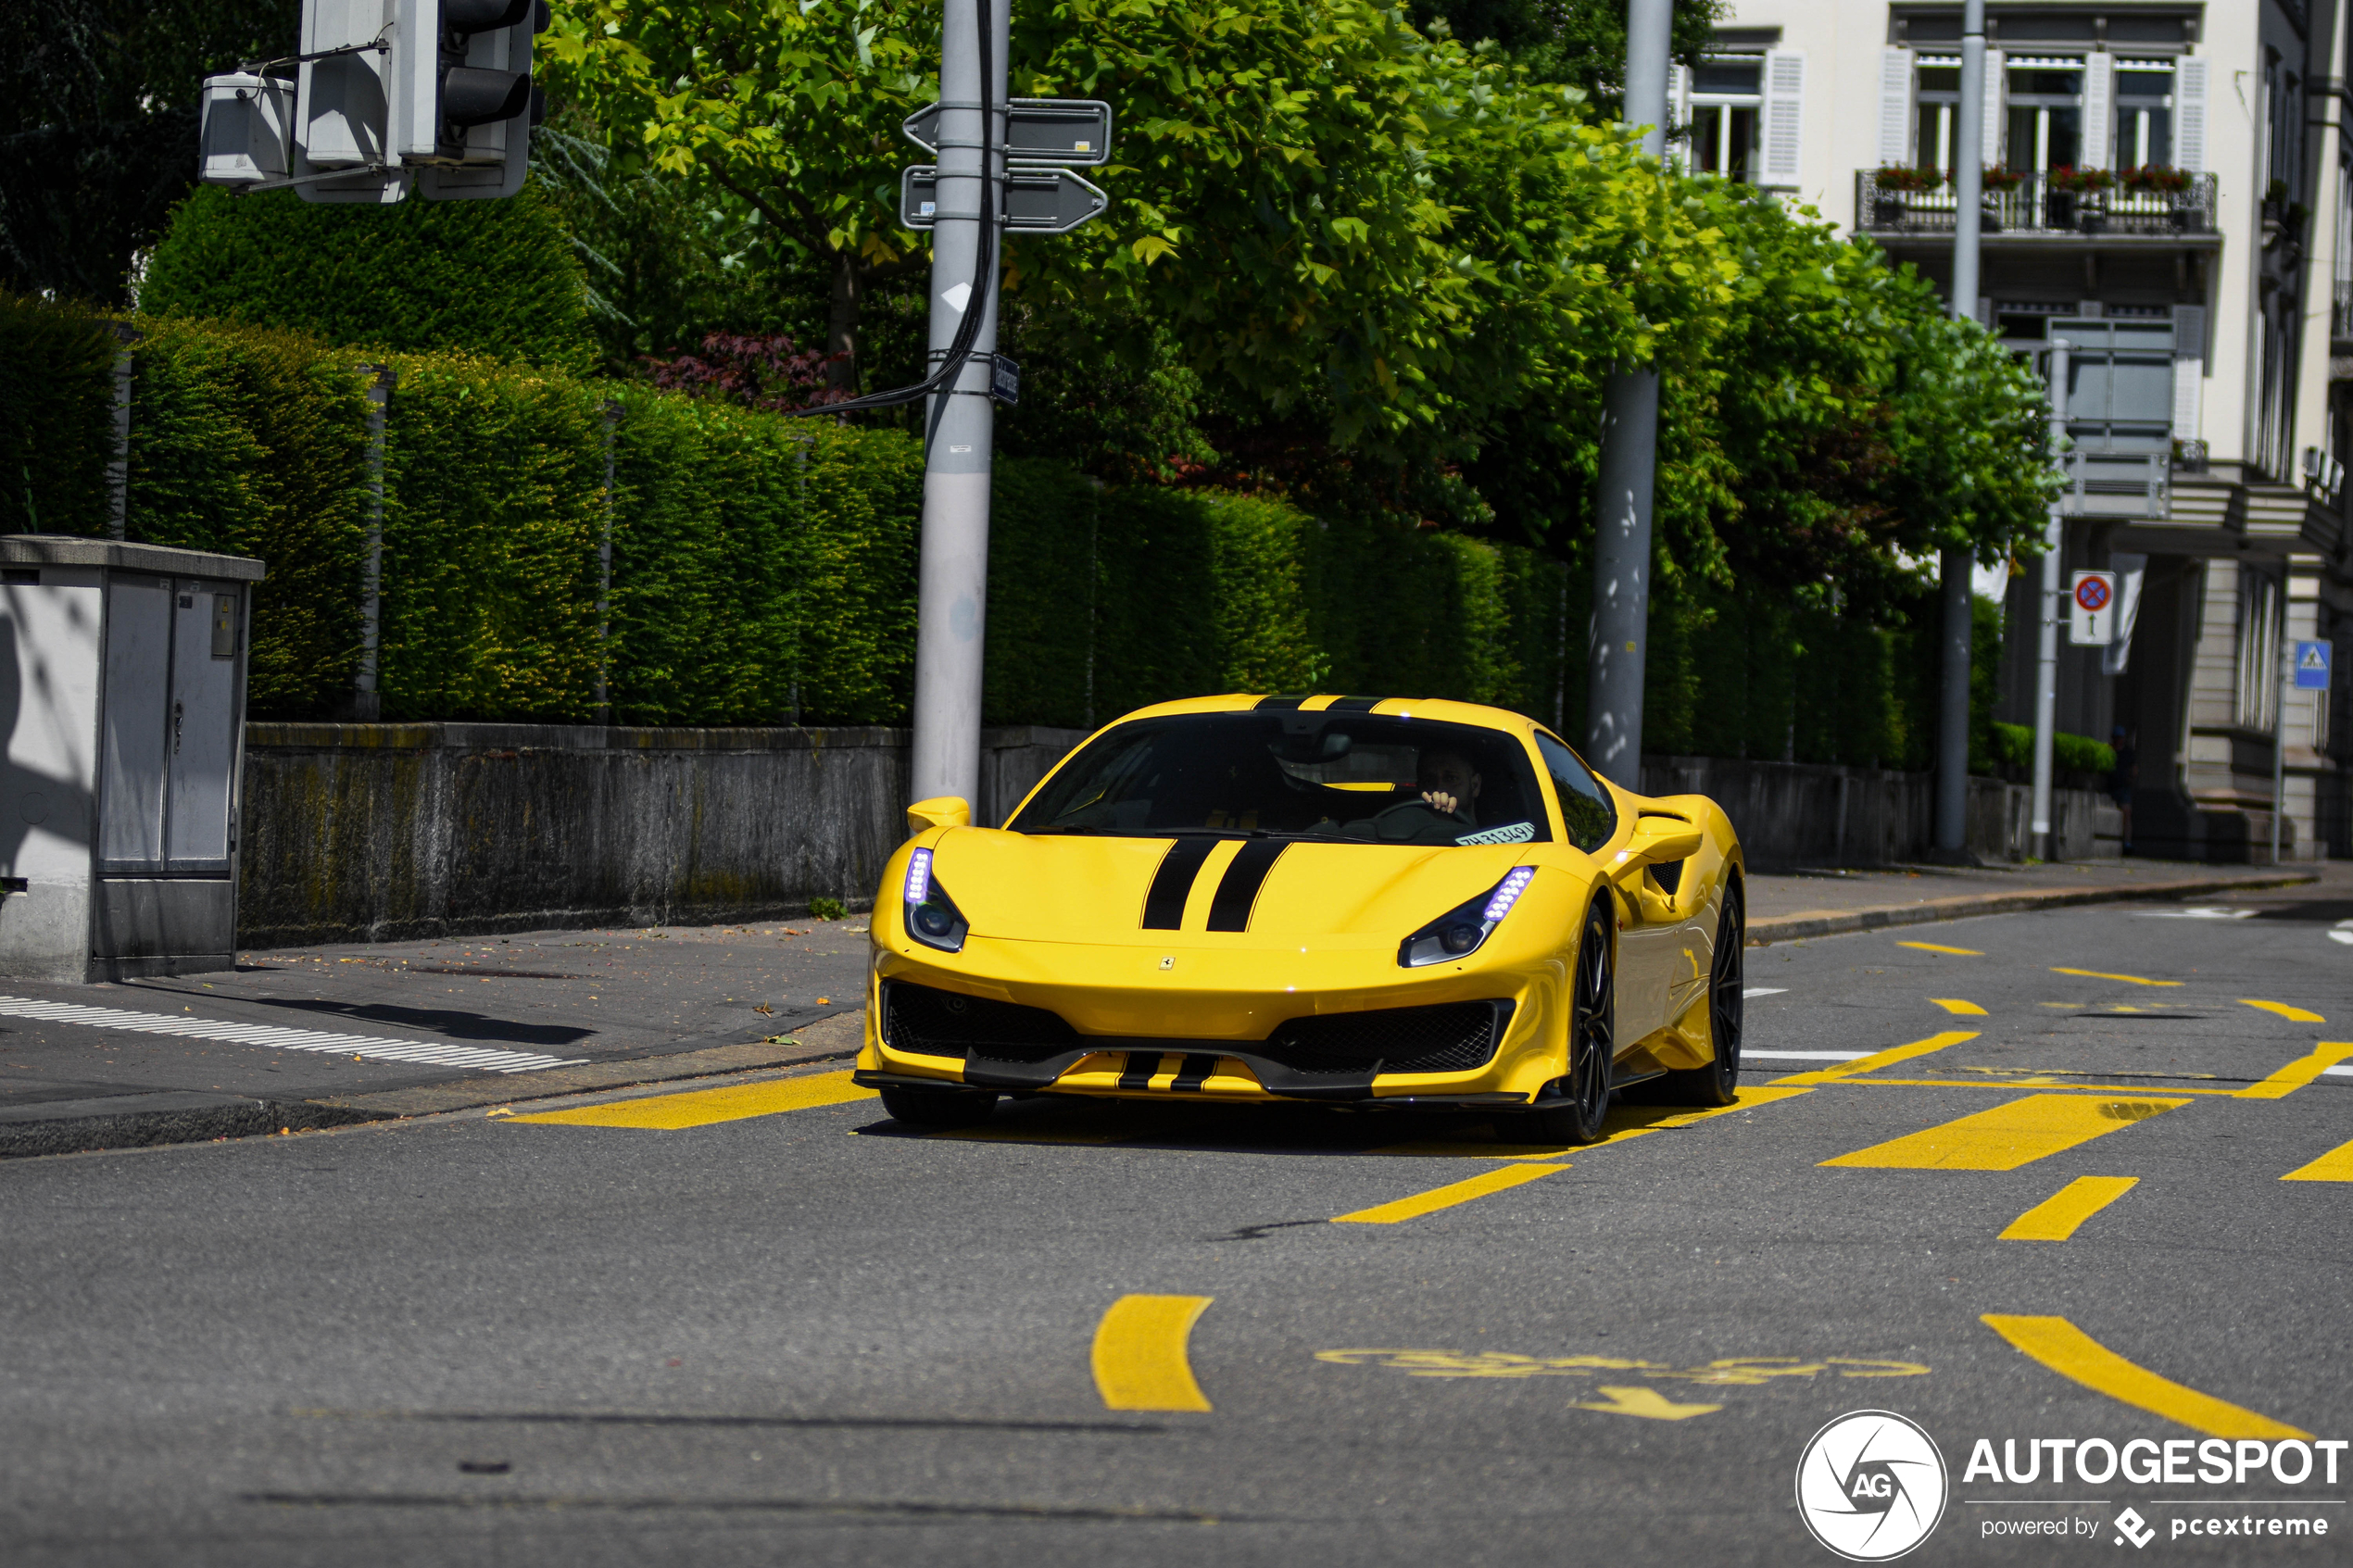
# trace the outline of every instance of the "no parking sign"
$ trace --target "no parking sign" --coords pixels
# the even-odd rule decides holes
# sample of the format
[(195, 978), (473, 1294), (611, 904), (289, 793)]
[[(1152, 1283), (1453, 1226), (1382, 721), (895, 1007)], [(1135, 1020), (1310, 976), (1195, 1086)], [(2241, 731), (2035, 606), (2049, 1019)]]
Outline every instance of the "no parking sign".
[(2115, 627), (2117, 578), (2115, 572), (2082, 571), (2072, 573), (2070, 605), (2070, 646), (2104, 647), (2111, 642)]

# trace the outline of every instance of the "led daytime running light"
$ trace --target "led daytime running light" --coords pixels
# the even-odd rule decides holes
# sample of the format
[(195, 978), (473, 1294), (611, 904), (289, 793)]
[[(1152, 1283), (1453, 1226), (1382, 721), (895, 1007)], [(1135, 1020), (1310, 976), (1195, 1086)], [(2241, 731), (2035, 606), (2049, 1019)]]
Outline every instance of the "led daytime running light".
[(1534, 874), (1534, 867), (1521, 866), (1513, 870), (1497, 888), (1484, 909), (1481, 918), (1485, 923), (1491, 925), (1504, 918), (1531, 881)]
[(929, 848), (917, 848), (911, 856), (905, 886), (905, 902), (911, 906), (920, 905), (926, 900), (930, 889), (932, 852)]

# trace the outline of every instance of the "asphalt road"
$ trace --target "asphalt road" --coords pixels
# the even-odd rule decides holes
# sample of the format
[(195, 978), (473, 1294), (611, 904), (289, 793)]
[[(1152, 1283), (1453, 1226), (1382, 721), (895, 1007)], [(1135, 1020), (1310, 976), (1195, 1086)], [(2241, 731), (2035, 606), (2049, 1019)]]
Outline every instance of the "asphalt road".
[[(2215, 915), (2128, 906), (1992, 918), (1753, 949), (1748, 1102), (1698, 1121), (1627, 1107), (1620, 1138), (1588, 1150), (1528, 1150), (1483, 1123), (1336, 1113), (1024, 1102), (978, 1135), (908, 1135), (828, 1071), (236, 1143), (28, 1160), (0, 1165), (0, 1560), (11, 1564), (1263, 1563), (1831, 1563), (1795, 1502), (1800, 1453), (1834, 1417), (1876, 1409), (1915, 1421), (1941, 1451), (1950, 1501), (1909, 1562), (2345, 1562), (2353, 1512), (2353, 1077), (2323, 1042), (2353, 1022), (2352, 909), (2322, 893), (2214, 900)], [(1835, 1433), (1825, 1446), (1841, 1489), (1893, 1491), (1877, 1550), (1934, 1494), (1926, 1473), (1869, 1465)], [(2040, 1438), (2174, 1460), (2174, 1480), (2053, 1478)], [(2032, 1483), (1970, 1466), (1979, 1439), (2042, 1464)], [(2199, 1480), (2207, 1440), (2220, 1442), (2230, 1480)]]

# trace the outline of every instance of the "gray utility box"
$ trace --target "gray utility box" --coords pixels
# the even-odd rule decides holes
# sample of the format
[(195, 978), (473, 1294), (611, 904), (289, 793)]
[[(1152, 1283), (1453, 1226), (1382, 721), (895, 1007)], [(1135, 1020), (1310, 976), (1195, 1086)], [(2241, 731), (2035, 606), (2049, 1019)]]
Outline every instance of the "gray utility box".
[(0, 976), (77, 982), (231, 969), (234, 963), (237, 824), (251, 585), (265, 576), (260, 561), (94, 538), (0, 535), (0, 732), (7, 737), (0, 794)]

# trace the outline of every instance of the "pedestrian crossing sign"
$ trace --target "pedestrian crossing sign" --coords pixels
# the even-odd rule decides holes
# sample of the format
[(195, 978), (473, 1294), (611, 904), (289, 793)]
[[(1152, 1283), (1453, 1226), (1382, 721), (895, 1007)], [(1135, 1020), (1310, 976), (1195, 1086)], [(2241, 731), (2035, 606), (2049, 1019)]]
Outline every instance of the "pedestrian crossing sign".
[(2300, 690), (2329, 690), (2331, 684), (2331, 644), (2323, 641), (2299, 641), (2296, 644), (2295, 687)]

